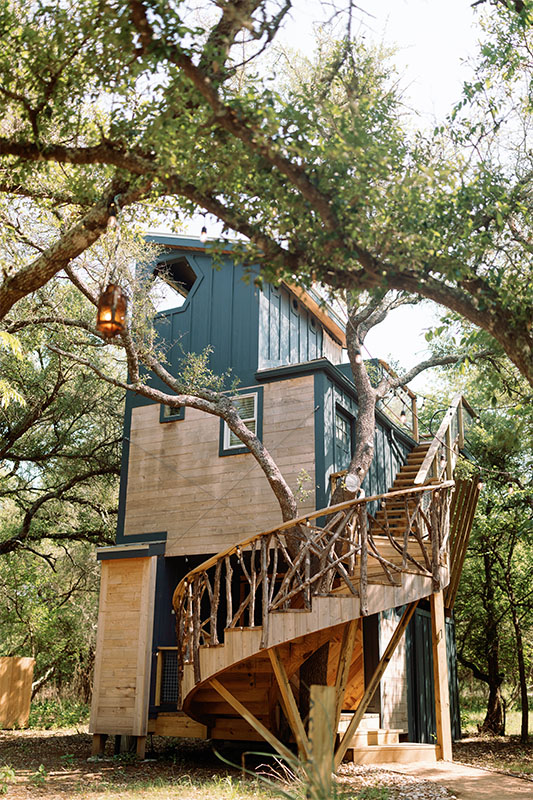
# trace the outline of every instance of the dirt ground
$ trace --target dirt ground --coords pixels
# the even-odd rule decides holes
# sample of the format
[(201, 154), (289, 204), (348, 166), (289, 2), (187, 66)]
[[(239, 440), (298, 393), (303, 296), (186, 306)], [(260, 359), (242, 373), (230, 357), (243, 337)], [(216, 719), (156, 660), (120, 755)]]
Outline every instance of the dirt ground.
[[(111, 798), (175, 797), (179, 798), (238, 797), (235, 793), (223, 791), (206, 792), (197, 788), (204, 780), (212, 786), (213, 780), (221, 782), (240, 778), (240, 769), (228, 767), (214, 754), (210, 743), (154, 738), (152, 749), (148, 746), (146, 762), (138, 762), (130, 755), (113, 756), (113, 741), (108, 743), (105, 759), (90, 759), (91, 737), (83, 730), (56, 731), (0, 731), (0, 793), (9, 800), (32, 800), (39, 797), (48, 800), (65, 800), (72, 797)], [(533, 746), (521, 746), (507, 738), (497, 739), (469, 739), (456, 745), (455, 758), (461, 762), (492, 769), (501, 769), (533, 781)], [(364, 787), (389, 785), (391, 798), (445, 798), (453, 796), (445, 790), (423, 785), (413, 778), (406, 779), (376, 768), (346, 768), (343, 783), (349, 782), (354, 798)], [(220, 750), (230, 763), (241, 764), (241, 752), (221, 743)], [(243, 797), (266, 797), (261, 791), (257, 793), (251, 788)], [(247, 766), (254, 769), (253, 757), (248, 757)]]

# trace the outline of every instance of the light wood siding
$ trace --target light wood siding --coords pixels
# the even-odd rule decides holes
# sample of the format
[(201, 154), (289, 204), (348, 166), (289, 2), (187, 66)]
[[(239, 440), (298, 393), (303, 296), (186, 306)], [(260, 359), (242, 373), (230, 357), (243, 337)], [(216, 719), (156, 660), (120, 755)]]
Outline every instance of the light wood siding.
[(29, 715), (34, 665), (36, 661), (30, 657), (0, 657), (0, 729), (22, 728), (27, 726)]
[[(398, 645), (381, 682), (381, 727), (408, 731), (408, 714), (406, 668), (406, 639), (405, 634)], [(398, 624), (400, 617), (392, 608), (390, 611), (382, 612), (380, 616), (380, 656), (382, 656)]]
[[(171, 556), (215, 553), (257, 532), (273, 527), (281, 521), (279, 506), (262, 471), (250, 453), (219, 457), (219, 418), (187, 407), (184, 421), (159, 424), (159, 406), (152, 405), (133, 409), (124, 534), (126, 542), (129, 535), (164, 531), (168, 533), (166, 555)], [(291, 487), (296, 491), (300, 472), (303, 467), (312, 478), (303, 487), (310, 490), (309, 497), (299, 505), (301, 514), (314, 509), (314, 392), (312, 375), (264, 385), (263, 420), (263, 440)]]
[(102, 567), (93, 699), (91, 709), (90, 732), (97, 733), (119, 734), (143, 736), (147, 730), (149, 679), (154, 601), (156, 557), (104, 560)]

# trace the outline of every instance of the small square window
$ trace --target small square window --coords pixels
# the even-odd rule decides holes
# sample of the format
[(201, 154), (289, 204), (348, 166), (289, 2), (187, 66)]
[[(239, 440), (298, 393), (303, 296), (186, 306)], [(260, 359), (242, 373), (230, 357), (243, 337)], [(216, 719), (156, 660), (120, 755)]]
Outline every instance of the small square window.
[(185, 406), (177, 406), (177, 407), (166, 405), (160, 405), (160, 422), (171, 422), (179, 420), (183, 420), (185, 416)]
[[(262, 386), (252, 392), (246, 392), (232, 397), (232, 400), (237, 409), (242, 420), (248, 429), (261, 438), (262, 434)], [(223, 420), (221, 420), (220, 445), (220, 455), (230, 455), (240, 453), (246, 453), (250, 451), (233, 432)]]

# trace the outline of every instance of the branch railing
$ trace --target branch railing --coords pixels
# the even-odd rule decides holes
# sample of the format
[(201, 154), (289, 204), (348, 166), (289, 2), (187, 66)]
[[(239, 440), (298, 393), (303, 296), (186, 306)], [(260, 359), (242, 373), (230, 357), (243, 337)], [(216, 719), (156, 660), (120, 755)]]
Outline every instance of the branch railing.
[[(200, 646), (216, 646), (222, 643), (225, 631), (237, 628), (262, 628), (260, 648), (268, 647), (271, 615), (297, 609), (310, 611), (313, 597), (343, 594), (359, 597), (361, 616), (368, 615), (368, 587), (371, 582), (400, 584), (402, 572), (414, 572), (432, 578), (434, 592), (441, 588), (441, 568), (447, 565), (449, 527), (449, 506), (453, 480), (438, 485), (432, 484), (344, 502), (285, 523), (276, 528), (257, 535), (214, 556), (187, 574), (174, 593), (178, 647), (178, 670), (181, 679), (185, 663), (193, 663), (195, 684), (200, 681)], [(370, 513), (371, 504), (381, 500), (381, 511)]]
[(477, 417), (476, 413), (461, 394), (457, 394), (453, 399), (433, 439), (417, 474), (414, 480), (414, 485), (420, 485), (426, 483), (430, 480), (452, 480), (454, 471), (460, 452), (464, 447), (466, 429)]

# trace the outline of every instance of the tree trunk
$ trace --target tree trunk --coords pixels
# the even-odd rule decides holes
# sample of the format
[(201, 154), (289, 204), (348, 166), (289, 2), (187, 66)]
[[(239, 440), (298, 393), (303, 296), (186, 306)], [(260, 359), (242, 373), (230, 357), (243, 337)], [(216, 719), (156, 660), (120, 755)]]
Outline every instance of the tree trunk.
[(512, 587), (509, 583), (508, 576), (506, 576), (506, 581), (512, 619), (515, 635), (517, 651), (517, 660), (518, 664), (521, 704), (521, 725), (520, 742), (526, 744), (529, 742), (528, 720), (529, 718), (527, 682), (527, 678), (524, 655), (522, 631), (519, 617), (516, 608), (516, 602)]
[(504, 711), (501, 693), (501, 687), (504, 677), (499, 668), (499, 636), (495, 600), (495, 591), (493, 579), (493, 562), (488, 553), (483, 556), (485, 576), (485, 606), (487, 613), (486, 642), (487, 650), (487, 682), (489, 686), (489, 695), (485, 719), (480, 727), (480, 732), (489, 733), (495, 735), (505, 735), (505, 722)]

